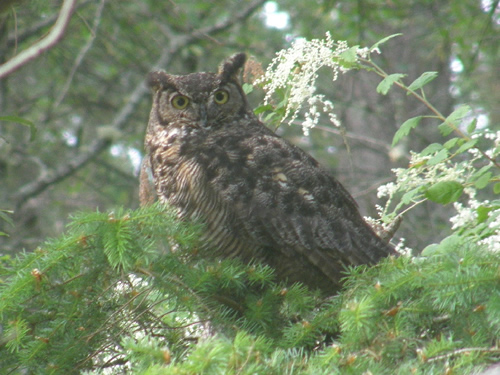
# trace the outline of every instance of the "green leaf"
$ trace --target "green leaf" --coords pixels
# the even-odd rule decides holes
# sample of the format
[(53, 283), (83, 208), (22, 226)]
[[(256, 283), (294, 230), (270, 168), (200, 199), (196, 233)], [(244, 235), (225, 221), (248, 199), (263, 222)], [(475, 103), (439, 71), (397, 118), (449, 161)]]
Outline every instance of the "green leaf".
[(271, 112), (264, 116), (263, 121), (266, 122), (273, 122), (275, 118), (280, 118), (275, 112)]
[(500, 183), (496, 183), (493, 187), (493, 190), (495, 194), (500, 194)]
[(487, 172), (478, 178), (475, 182), (475, 187), (478, 189), (482, 189), (486, 187), (489, 183), (492, 176), (492, 174), (491, 172)]
[(441, 181), (429, 187), (425, 193), (425, 197), (431, 201), (445, 205), (454, 202), (458, 200), (462, 194), (463, 190), (463, 185), (456, 181)]
[(491, 207), (479, 206), (476, 210), (478, 223), (482, 223), (486, 221), (487, 220), (489, 215), (488, 215), (493, 209), (493, 207)]
[(491, 182), (489, 181), (495, 180), (491, 177), (493, 176), (492, 172), (488, 171), (492, 168), (492, 165), (488, 165), (484, 166), (477, 171), (472, 175), (471, 179), (474, 183), (475, 187), (478, 189), (482, 189), (486, 187)]
[[(438, 76), (438, 72), (435, 72), (431, 71), (429, 72), (425, 72), (419, 77), (410, 84), (408, 88), (410, 90), (415, 91), (421, 88), (425, 85), (433, 80)], [(411, 93), (409, 92), (406, 94), (408, 95)]]
[(442, 150), (444, 146), (439, 143), (432, 143), (422, 150), (420, 154), (423, 156), (425, 156), (430, 155)]
[(445, 142), (443, 146), (447, 149), (449, 150), (455, 146), (459, 141), (463, 141), (462, 140), (461, 138), (453, 138)]
[(11, 217), (6, 214), (8, 213), (12, 214), (13, 212), (14, 211), (0, 210), (0, 218), (4, 221), (8, 223), (9, 225), (14, 226), (14, 223)]
[(475, 146), (478, 140), (477, 139), (473, 139), (473, 140), (468, 141), (459, 147), (457, 151), (455, 152), (458, 154), (462, 153), (467, 150)]
[(17, 116), (0, 116), (0, 121), (4, 121), (17, 123), (22, 125), (27, 126), (30, 128), (30, 141), (34, 140), (36, 136), (37, 130), (33, 122)]
[(258, 115), (259, 114), (263, 113), (267, 111), (272, 111), (273, 109), (272, 105), (268, 104), (267, 105), (263, 105), (259, 106), (254, 109), (254, 114)]
[(453, 234), (442, 240), (439, 244), (433, 243), (424, 248), (421, 254), (424, 256), (428, 257), (445, 253), (451, 251), (455, 250), (463, 244), (463, 237)]
[(393, 34), (384, 38), (377, 42), (372, 46), (370, 47), (370, 51), (372, 51), (377, 48), (382, 44), (395, 37), (403, 35), (402, 33), (396, 33), (398, 34)]
[(488, 171), (488, 170), (492, 168), (492, 165), (488, 164), (489, 165), (486, 165), (481, 168), (474, 174), (474, 178), (477, 178)]
[(440, 249), (439, 245), (435, 243), (431, 243), (433, 244), (428, 245), (422, 250), (421, 255), (424, 256), (431, 256), (437, 254)]
[(477, 118), (474, 118), (469, 124), (467, 127), (467, 132), (470, 133), (474, 132), (476, 128), (477, 124)]
[(447, 136), (452, 133), (455, 129), (455, 128), (451, 126), (447, 123), (443, 123), (439, 125), (438, 128), (443, 136)]
[(405, 136), (409, 134), (410, 130), (414, 128), (418, 125), (422, 118), (422, 116), (416, 116), (418, 117), (414, 117), (407, 120), (403, 123), (395, 134), (392, 142), (392, 146), (394, 146)]
[(356, 45), (341, 53), (339, 56), (342, 60), (349, 63), (353, 63), (357, 62), (358, 58), (357, 52), (359, 48), (359, 45)]
[(248, 83), (243, 83), (242, 88), (245, 94), (250, 94), (253, 90), (254, 89), (253, 85), (252, 85)]
[(389, 75), (382, 80), (379, 84), (376, 89), (377, 92), (383, 95), (386, 95), (389, 90), (395, 82), (402, 78), (406, 76), (405, 74), (395, 73), (397, 74), (393, 74)]
[(436, 165), (447, 159), (449, 156), (448, 150), (444, 148), (440, 151), (430, 159), (427, 161), (427, 165)]
[(461, 105), (449, 115), (443, 123), (438, 126), (440, 131), (443, 136), (446, 136), (450, 134), (458, 128), (459, 122), (466, 115), (470, 112), (471, 108), (467, 105)]
[(446, 121), (452, 123), (457, 124), (457, 122), (467, 115), (471, 110), (470, 106), (463, 104), (465, 105), (461, 105), (456, 109), (447, 117)]
[(419, 188), (408, 191), (404, 194), (401, 199), (401, 203), (405, 204), (409, 204), (413, 202), (414, 201), (414, 197), (418, 195), (420, 190)]

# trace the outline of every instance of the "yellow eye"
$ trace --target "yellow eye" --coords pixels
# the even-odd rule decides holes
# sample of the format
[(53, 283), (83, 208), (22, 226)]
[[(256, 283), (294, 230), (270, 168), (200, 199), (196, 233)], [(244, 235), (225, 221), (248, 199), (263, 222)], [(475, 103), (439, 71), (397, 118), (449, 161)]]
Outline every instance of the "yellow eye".
[(223, 90), (217, 90), (214, 95), (214, 99), (215, 103), (220, 104), (220, 105), (224, 104), (228, 101), (229, 97), (229, 93), (227, 91)]
[(180, 110), (186, 108), (189, 103), (189, 98), (183, 95), (179, 94), (177, 95), (175, 95), (171, 100), (173, 107)]

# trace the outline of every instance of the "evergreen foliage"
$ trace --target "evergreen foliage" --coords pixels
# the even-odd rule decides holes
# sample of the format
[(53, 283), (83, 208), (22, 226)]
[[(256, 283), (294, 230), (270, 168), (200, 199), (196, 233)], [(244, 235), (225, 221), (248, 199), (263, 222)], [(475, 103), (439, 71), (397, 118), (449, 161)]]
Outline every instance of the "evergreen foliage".
[(258, 264), (244, 265), (235, 261), (211, 259), (197, 253), (196, 238), (198, 226), (179, 223), (168, 209), (156, 205), (134, 211), (119, 210), (114, 213), (81, 213), (75, 216), (64, 236), (48, 241), (34, 252), (12, 259), (3, 259), (0, 310), (3, 330), (0, 352), (1, 373), (123, 373), (127, 369), (136, 374), (211, 374), (230, 373), (253, 374), (341, 374), (447, 373), (466, 374), (500, 358), (498, 339), (500, 335), (500, 254), (471, 242), (460, 243), (454, 238), (448, 238), (426, 250), (423, 256), (390, 258), (371, 268), (360, 267), (349, 270), (345, 289), (337, 296), (324, 298), (300, 285), (285, 287), (274, 282), (272, 269)]

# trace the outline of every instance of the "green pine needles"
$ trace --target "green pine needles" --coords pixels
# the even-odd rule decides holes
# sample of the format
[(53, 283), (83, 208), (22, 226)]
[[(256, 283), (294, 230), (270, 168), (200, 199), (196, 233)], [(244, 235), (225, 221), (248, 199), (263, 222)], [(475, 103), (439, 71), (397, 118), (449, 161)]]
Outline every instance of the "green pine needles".
[(194, 246), (197, 230), (179, 223), (169, 211), (158, 206), (135, 211), (110, 213), (89, 213), (77, 215), (69, 226), (67, 234), (57, 239), (49, 241), (32, 253), (26, 254), (14, 260), (5, 260), (2, 275), (3, 284), (1, 290), (0, 311), (4, 333), (1, 350), (6, 352), (0, 355), (0, 367), (13, 371), (25, 369), (37, 369), (42, 373), (73, 371), (77, 368), (92, 368), (104, 347), (115, 348), (115, 342), (122, 334), (134, 332), (140, 323), (138, 316), (144, 315), (150, 302), (153, 306), (166, 303), (164, 297), (147, 282), (148, 268), (156, 259), (172, 252), (166, 238), (175, 241), (177, 247)]
[(46, 243), (34, 252), (3, 262), (0, 310), (3, 333), (0, 343), (0, 367), (3, 373), (123, 373), (128, 370), (140, 374), (209, 374), (232, 373), (301, 374), (362, 373), (383, 374), (406, 373), (436, 374), (451, 371), (465, 374), (500, 358), (498, 339), (500, 335), (500, 254), (486, 250), (472, 243), (461, 244), (449, 239), (426, 250), (424, 256), (391, 258), (372, 268), (361, 267), (350, 270), (343, 293), (326, 299), (298, 284), (288, 287), (274, 283), (272, 269), (258, 264), (243, 265), (237, 261), (206, 259), (196, 253), (196, 234), (199, 228), (178, 222), (170, 210), (155, 205), (134, 211), (117, 211), (113, 213), (80, 213), (73, 220), (64, 236)]

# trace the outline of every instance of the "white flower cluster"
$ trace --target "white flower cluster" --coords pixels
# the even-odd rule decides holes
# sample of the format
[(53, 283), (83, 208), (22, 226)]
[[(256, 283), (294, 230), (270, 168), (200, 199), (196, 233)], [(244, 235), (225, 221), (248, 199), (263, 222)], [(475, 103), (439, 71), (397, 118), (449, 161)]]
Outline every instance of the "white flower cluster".
[(468, 230), (478, 225), (478, 209), (480, 208), (492, 210), (488, 212), (488, 218), (484, 219), (483, 227), (478, 236), (485, 237), (478, 241), (478, 245), (483, 245), (491, 251), (500, 252), (500, 209), (487, 200), (478, 201), (472, 197), (468, 200), (468, 205), (464, 206), (463, 204), (455, 202), (454, 207), (457, 211), (458, 214), (449, 219), (453, 225), (452, 230)]
[[(380, 215), (382, 217), (387, 216), (391, 208), (398, 214), (404, 205), (409, 206), (424, 200), (426, 188), (439, 182), (452, 181), (460, 183), (463, 187), (463, 195), (469, 198), (452, 204), (457, 213), (449, 219), (452, 225), (451, 229), (455, 232), (478, 239), (477, 243), (486, 247), (491, 251), (500, 251), (500, 209), (498, 201), (480, 200), (476, 198), (477, 192), (477, 175), (479, 167), (484, 168), (485, 155), (494, 161), (500, 153), (500, 131), (492, 131), (487, 128), (474, 134), (473, 139), (489, 140), (493, 145), (482, 154), (477, 148), (471, 148), (466, 152), (471, 156), (456, 163), (451, 157), (451, 153), (441, 161), (435, 163), (431, 162), (440, 152), (424, 155), (411, 152), (410, 167), (393, 169), (397, 182), (391, 182), (378, 187), (378, 198), (388, 197), (388, 199)], [(392, 207), (392, 200), (396, 195), (400, 195), (400, 202), (396, 208)]]
[(468, 162), (454, 164), (450, 161), (445, 161), (432, 165), (425, 163), (435, 155), (429, 155), (423, 156), (414, 152), (410, 152), (410, 160), (409, 164), (412, 166), (417, 166), (421, 165), (421, 167), (397, 168), (391, 170), (396, 176), (396, 183), (392, 182), (380, 186), (377, 191), (378, 198), (388, 197), (390, 198), (399, 191), (403, 192), (431, 184), (443, 181), (456, 181), (465, 183), (474, 170), (472, 163)]
[(497, 132), (491, 131), (486, 131), (483, 138), (487, 139), (492, 140), (494, 145), (491, 149), (485, 151), (486, 155), (491, 158), (495, 158), (500, 152), (500, 131), (495, 131)]
[(478, 241), (478, 245), (483, 245), (491, 251), (500, 252), (500, 209), (496, 200), (492, 202), (488, 200), (479, 201), (475, 199), (476, 191), (477, 190), (468, 188), (464, 190), (470, 197), (466, 206), (458, 202), (453, 203), (458, 214), (450, 218), (453, 230), (469, 230), (478, 224), (478, 213), (479, 209), (488, 210), (488, 217), (481, 220), (483, 228), (479, 232), (479, 237), (485, 237)]
[(410, 257), (412, 256), (413, 250), (405, 245), (406, 239), (401, 237), (395, 247), (395, 251), (401, 255), (401, 256)]
[(494, 252), (500, 252), (500, 212), (497, 212), (497, 214), (494, 221), (490, 222), (488, 226), (490, 226), (488, 227), (495, 232), (491, 235), (479, 241), (479, 245), (484, 245), (490, 250)]
[(463, 204), (458, 202), (454, 202), (454, 207), (458, 214), (449, 219), (452, 224), (452, 230), (456, 230), (461, 228), (465, 228), (469, 227), (474, 224), (477, 219), (477, 209), (482, 203), (474, 199), (469, 199), (468, 206), (464, 206)]
[[(271, 96), (280, 89), (285, 89), (289, 90), (286, 106), (286, 110), (283, 120), (292, 123), (297, 117), (303, 106), (307, 104), (308, 109), (305, 113), (305, 119), (302, 124), (304, 135), (308, 134), (309, 130), (318, 124), (321, 112), (328, 113), (330, 122), (336, 126), (341, 126), (333, 111), (333, 103), (320, 94), (316, 94), (316, 81), (318, 77), (318, 70), (322, 67), (329, 67), (333, 73), (332, 81), (336, 80), (340, 72), (349, 70), (338, 64), (339, 56), (350, 48), (345, 41), (334, 41), (329, 32), (324, 39), (314, 39), (309, 41), (303, 38), (296, 39), (288, 49), (280, 51), (270, 64), (265, 74), (255, 83), (263, 83), (266, 94), (264, 101), (267, 105), (271, 100)], [(357, 57), (367, 57), (370, 51), (366, 48), (356, 50)]]
[[(388, 183), (384, 185), (380, 185), (377, 190), (377, 196), (379, 199), (385, 197), (391, 197), (398, 191), (399, 187), (395, 183), (391, 182)], [(396, 172), (397, 170), (398, 169), (394, 169), (391, 171)], [(384, 210), (380, 210), (381, 214)]]

